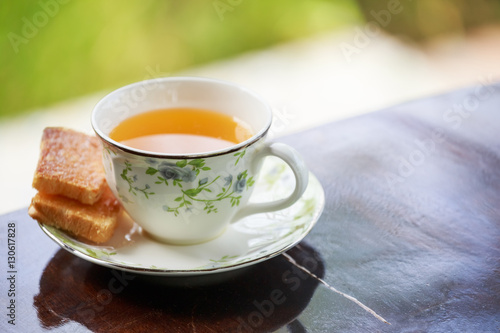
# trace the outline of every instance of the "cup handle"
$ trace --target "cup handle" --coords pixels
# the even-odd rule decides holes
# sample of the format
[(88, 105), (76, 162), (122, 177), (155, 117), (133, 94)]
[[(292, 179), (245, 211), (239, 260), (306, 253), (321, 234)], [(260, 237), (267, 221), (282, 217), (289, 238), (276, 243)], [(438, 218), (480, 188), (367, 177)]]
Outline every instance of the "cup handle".
[(234, 223), (243, 218), (249, 215), (280, 210), (288, 207), (295, 203), (303, 194), (308, 184), (309, 173), (303, 160), (295, 149), (283, 143), (269, 143), (261, 151), (256, 154), (253, 161), (253, 165), (255, 166), (259, 165), (266, 156), (275, 156), (281, 159), (289, 165), (294, 174), (296, 182), (294, 192), (286, 198), (270, 202), (249, 204), (239, 210), (234, 216), (231, 223)]

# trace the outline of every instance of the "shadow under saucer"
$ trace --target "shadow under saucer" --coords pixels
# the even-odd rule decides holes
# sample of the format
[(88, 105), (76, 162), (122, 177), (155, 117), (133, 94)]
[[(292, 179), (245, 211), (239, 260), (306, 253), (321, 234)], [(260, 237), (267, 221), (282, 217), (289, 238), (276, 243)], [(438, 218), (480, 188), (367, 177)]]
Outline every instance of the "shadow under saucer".
[[(217, 274), (183, 277), (165, 277), (140, 275), (99, 266), (79, 258), (63, 250), (59, 250), (46, 267), (40, 281), (40, 293), (34, 297), (34, 305), (43, 328), (52, 328), (64, 325), (68, 321), (79, 322), (93, 332), (153, 331), (175, 331), (219, 332), (238, 331), (242, 332), (273, 331), (292, 322), (294, 327), (302, 327), (295, 319), (307, 306), (317, 286), (319, 281), (298, 268), (281, 255), (253, 266)], [(324, 275), (325, 267), (319, 254), (308, 243), (303, 242), (286, 253), (298, 264), (305, 267), (320, 278)]]

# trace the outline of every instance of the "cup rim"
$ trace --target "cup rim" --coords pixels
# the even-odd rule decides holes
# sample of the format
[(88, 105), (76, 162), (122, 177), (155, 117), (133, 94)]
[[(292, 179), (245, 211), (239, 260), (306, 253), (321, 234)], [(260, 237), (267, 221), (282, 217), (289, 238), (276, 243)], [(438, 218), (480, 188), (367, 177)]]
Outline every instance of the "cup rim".
[[(178, 76), (176, 77), (165, 77), (149, 79), (136, 82), (126, 85), (114, 90), (103, 97), (93, 108), (91, 116), (91, 125), (98, 137), (106, 143), (128, 153), (145, 157), (179, 159), (187, 159), (204, 158), (227, 154), (238, 151), (249, 146), (265, 137), (270, 128), (272, 121), (272, 112), (270, 107), (266, 101), (256, 93), (249, 89), (228, 81), (217, 79), (192, 76)], [(237, 144), (222, 149), (205, 152), (185, 154), (176, 154), (156, 152), (149, 151), (135, 148), (124, 145), (119, 142), (112, 139), (106, 134), (98, 128), (96, 117), (97, 110), (103, 105), (110, 96), (121, 93), (122, 91), (151, 82), (161, 83), (166, 82), (187, 82), (189, 81), (211, 83), (220, 84), (233, 87), (250, 95), (261, 103), (267, 111), (267, 118), (264, 126), (250, 138)]]

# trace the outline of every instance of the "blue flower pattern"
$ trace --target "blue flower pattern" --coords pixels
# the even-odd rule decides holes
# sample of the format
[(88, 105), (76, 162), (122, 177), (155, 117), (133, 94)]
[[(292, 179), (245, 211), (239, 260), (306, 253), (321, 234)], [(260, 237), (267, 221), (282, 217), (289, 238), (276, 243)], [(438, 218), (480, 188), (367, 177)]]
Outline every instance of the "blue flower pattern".
[(164, 179), (171, 180), (175, 180), (179, 179), (186, 183), (193, 182), (196, 178), (196, 172), (192, 169), (190, 170), (186, 168), (179, 168), (176, 164), (164, 162), (158, 166), (158, 171)]
[[(212, 213), (217, 213), (217, 208), (214, 203), (228, 199), (232, 206), (238, 206), (242, 197), (241, 193), (254, 185), (253, 176), (248, 177), (247, 170), (240, 172), (236, 177), (230, 174), (223, 178), (224, 182), (221, 192), (215, 195), (210, 187), (213, 184), (221, 177), (219, 176), (210, 181), (208, 176), (200, 176), (196, 187), (193, 184), (199, 175), (206, 171), (212, 170), (205, 163), (204, 159), (180, 160), (175, 163), (167, 162), (160, 162), (156, 159), (146, 157), (145, 161), (149, 166), (145, 173), (156, 178), (154, 183), (158, 185), (163, 184), (167, 186), (176, 186), (180, 188), (179, 196), (172, 203), (168, 203), (162, 206), (163, 211), (173, 213), (176, 217), (179, 213), (179, 209), (184, 209), (188, 212), (192, 210), (192, 206), (194, 201), (205, 204), (203, 208), (207, 214)], [(129, 192), (136, 196), (138, 192), (143, 193), (146, 199), (155, 194), (148, 183), (141, 188), (131, 185), (138, 180), (137, 174), (131, 175), (133, 171), (130, 163), (125, 160), (125, 167), (120, 177), (127, 182), (129, 186)], [(236, 166), (246, 151), (234, 154), (237, 159), (235, 164)], [(201, 193), (205, 193), (205, 199), (198, 196)], [(190, 184), (189, 188), (184, 188), (182, 184)], [(127, 199), (125, 202), (133, 202)], [(119, 196), (126, 198), (123, 194)]]

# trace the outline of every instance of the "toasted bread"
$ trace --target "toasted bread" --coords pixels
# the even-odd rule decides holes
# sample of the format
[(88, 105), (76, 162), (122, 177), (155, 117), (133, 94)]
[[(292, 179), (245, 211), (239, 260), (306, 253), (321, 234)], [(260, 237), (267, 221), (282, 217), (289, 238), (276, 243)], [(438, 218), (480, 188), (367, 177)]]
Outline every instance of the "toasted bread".
[(53, 127), (44, 129), (42, 139), (40, 156), (33, 180), (33, 187), (46, 194), (63, 195), (77, 200), (85, 204), (92, 204), (98, 201), (106, 186), (105, 176), (101, 160), (102, 154), (102, 146), (99, 140), (95, 137), (69, 129)]
[(28, 213), (33, 218), (41, 223), (57, 227), (74, 235), (96, 243), (102, 243), (110, 239), (116, 227), (118, 216), (121, 210), (121, 206), (107, 185), (99, 201), (91, 205), (82, 204), (82, 202), (59, 195), (54, 195), (38, 192), (32, 200)]

